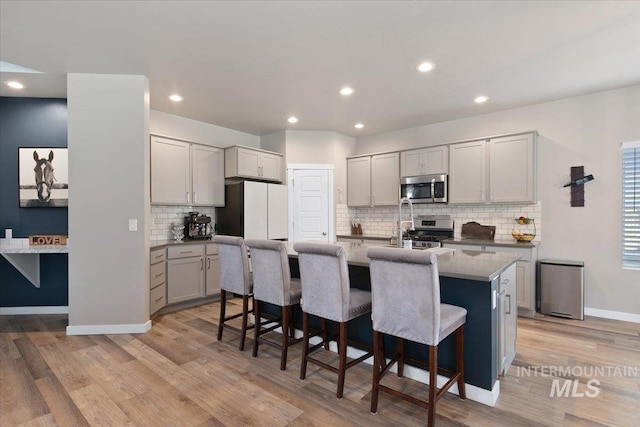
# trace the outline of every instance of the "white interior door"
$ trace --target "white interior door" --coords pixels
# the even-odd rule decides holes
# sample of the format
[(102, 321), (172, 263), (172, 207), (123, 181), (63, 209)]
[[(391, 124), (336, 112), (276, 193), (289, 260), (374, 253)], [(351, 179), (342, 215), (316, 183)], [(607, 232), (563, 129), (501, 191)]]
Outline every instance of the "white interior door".
[(293, 241), (315, 240), (328, 242), (331, 238), (330, 213), (331, 206), (330, 201), (330, 176), (331, 170), (293, 170)]

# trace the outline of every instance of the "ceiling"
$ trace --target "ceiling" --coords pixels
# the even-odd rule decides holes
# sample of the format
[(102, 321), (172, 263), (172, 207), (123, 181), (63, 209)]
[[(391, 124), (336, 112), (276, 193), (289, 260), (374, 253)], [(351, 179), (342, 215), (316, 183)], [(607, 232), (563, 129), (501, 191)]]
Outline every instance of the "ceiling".
[[(45, 74), (1, 72), (2, 81), (19, 78), (26, 86), (19, 95), (2, 83), (0, 96), (65, 97), (66, 73), (130, 74), (149, 77), (151, 108), (256, 135), (263, 135), (286, 129), (335, 131), (355, 137), (461, 118), (640, 83), (640, 1), (570, 1), (566, 2), (484, 1), (411, 2), (397, 1), (228, 1), (42, 1), (22, 2), (1, 0), (0, 5), (0, 61), (38, 70)], [(414, 69), (421, 61), (433, 61), (437, 68), (423, 75)], [(343, 98), (337, 91), (345, 85), (355, 88), (355, 94)], [(474, 104), (472, 100), (481, 93), (491, 97), (484, 105)], [(176, 104), (167, 97), (178, 92), (185, 100)], [(292, 114), (299, 118), (297, 125), (285, 122)], [(361, 130), (353, 127), (358, 121), (366, 126)]]

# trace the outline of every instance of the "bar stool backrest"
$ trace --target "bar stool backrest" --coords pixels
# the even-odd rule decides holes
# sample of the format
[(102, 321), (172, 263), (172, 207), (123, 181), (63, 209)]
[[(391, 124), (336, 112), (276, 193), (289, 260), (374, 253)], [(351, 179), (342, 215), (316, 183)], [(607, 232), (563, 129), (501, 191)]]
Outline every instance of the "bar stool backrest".
[(220, 271), (220, 288), (226, 291), (241, 295), (249, 295), (251, 292), (251, 277), (249, 269), (249, 264), (246, 246), (243, 237), (219, 235), (213, 236), (213, 242), (217, 244), (218, 248)]
[(373, 329), (377, 331), (428, 345), (435, 345), (439, 344), (440, 320), (440, 287), (436, 255), (426, 251), (391, 248), (368, 248), (367, 255), (370, 259), (370, 270), (372, 294), (372, 311)]
[(294, 245), (294, 249), (298, 254), (302, 293), (301, 306), (304, 312), (338, 322), (345, 322), (349, 320), (349, 289), (350, 285), (347, 262), (342, 246), (323, 243), (299, 242)]
[(254, 299), (281, 306), (289, 304), (288, 298), (285, 302), (285, 295), (289, 296), (291, 291), (291, 279), (288, 256), (285, 243), (281, 241), (249, 239), (245, 242), (250, 251), (251, 262), (253, 271)]

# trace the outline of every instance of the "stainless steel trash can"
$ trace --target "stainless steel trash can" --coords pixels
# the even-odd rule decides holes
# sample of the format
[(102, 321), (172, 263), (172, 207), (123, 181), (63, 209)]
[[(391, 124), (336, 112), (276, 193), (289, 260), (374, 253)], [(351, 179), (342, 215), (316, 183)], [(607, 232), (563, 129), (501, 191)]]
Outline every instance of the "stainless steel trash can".
[(539, 261), (538, 266), (538, 285), (540, 301), (540, 313), (574, 319), (584, 320), (584, 263), (577, 261), (551, 260), (544, 259)]

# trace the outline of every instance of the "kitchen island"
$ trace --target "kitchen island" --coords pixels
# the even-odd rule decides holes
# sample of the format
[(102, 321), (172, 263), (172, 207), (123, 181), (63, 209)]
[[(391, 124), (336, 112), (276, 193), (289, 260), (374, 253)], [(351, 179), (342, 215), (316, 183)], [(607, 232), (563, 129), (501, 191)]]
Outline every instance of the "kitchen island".
[[(438, 254), (438, 264), (441, 287), (441, 302), (467, 308), (467, 317), (465, 327), (465, 380), (468, 398), (491, 406), (495, 404), (499, 394), (499, 383), (500, 321), (496, 299), (500, 289), (500, 276), (513, 268), (520, 255), (509, 253), (499, 253), (459, 250)], [(366, 249), (374, 245), (363, 243), (337, 243), (344, 248), (349, 268), (349, 274), (352, 287), (370, 291), (369, 260), (366, 256)], [(366, 345), (372, 345), (372, 329), (370, 316), (362, 316), (349, 323), (348, 335), (350, 342)], [(455, 368), (455, 351), (453, 337), (449, 336), (438, 346), (438, 359), (441, 366), (450, 369)], [(428, 350), (426, 346), (405, 341), (406, 357), (426, 361)], [(404, 375), (426, 383), (429, 374), (422, 369), (406, 366)], [(299, 277), (297, 254), (293, 248), (294, 243), (287, 243), (292, 277)], [(385, 337), (385, 347), (391, 354), (391, 349), (395, 348), (393, 337)], [(361, 354), (354, 345), (350, 350), (350, 358)]]

